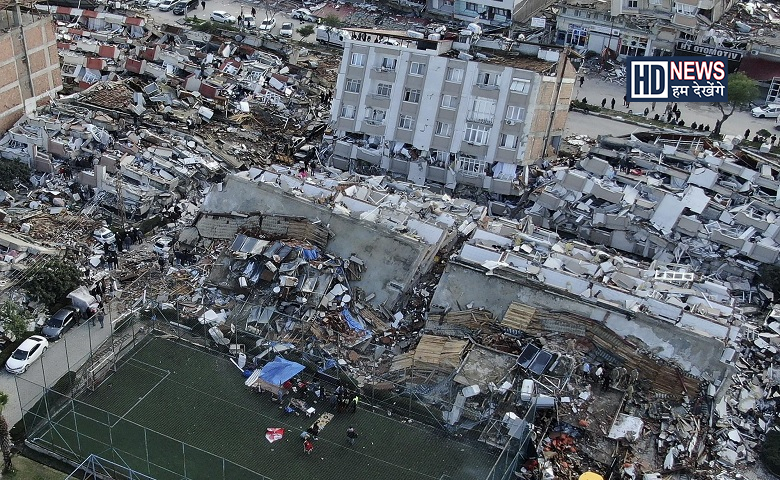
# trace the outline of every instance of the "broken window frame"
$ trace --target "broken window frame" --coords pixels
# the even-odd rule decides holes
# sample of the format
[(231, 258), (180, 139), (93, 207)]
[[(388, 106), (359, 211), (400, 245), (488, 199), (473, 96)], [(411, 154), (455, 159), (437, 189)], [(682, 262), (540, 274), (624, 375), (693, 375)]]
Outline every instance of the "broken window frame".
[(510, 87), (510, 92), (526, 95), (530, 92), (530, 80), (523, 79), (519, 78), (513, 78)]
[(414, 123), (414, 116), (402, 114), (399, 118), (398, 129), (405, 130), (412, 130)]
[(451, 67), (447, 67), (446, 76), (445, 81), (455, 83), (462, 83), (464, 76), (464, 69)]
[(404, 94), (404, 102), (407, 102), (417, 104), (420, 102), (421, 94), (421, 90), (419, 89), (406, 88)]
[[(354, 120), (356, 116), (356, 113), (357, 109), (355, 105), (346, 104), (342, 104), (340, 115), (342, 119), (343, 118)], [(350, 113), (347, 111), (351, 111), (351, 115), (347, 114)]]
[(460, 153), (457, 158), (458, 171), (467, 174), (483, 174), (487, 161), (478, 159), (477, 156)]
[(447, 123), (443, 122), (437, 121), (435, 125), (434, 135), (443, 137), (450, 138), (452, 134), (452, 124)]
[(698, 5), (690, 5), (680, 2), (675, 2), (675, 12), (682, 15), (686, 16), (690, 16), (692, 17), (697, 15), (698, 9)]
[(467, 122), (464, 131), (464, 141), (470, 144), (482, 146), (488, 144), (490, 137), (490, 126), (484, 124), (472, 122)]
[(510, 149), (514, 150), (518, 148), (519, 140), (518, 136), (513, 134), (501, 133), (499, 139), (499, 148)]
[(350, 66), (361, 67), (365, 67), (367, 55), (364, 53), (360, 53), (352, 52), (350, 58)]
[(387, 110), (370, 107), (366, 107), (368, 111), (366, 117), (366, 121), (371, 124), (378, 125), (384, 125), (385, 120), (387, 115)]
[(390, 97), (392, 93), (392, 84), (382, 83), (378, 83), (377, 86), (375, 95), (381, 97)]
[(481, 88), (496, 88), (500, 85), (501, 75), (500, 73), (491, 71), (480, 71), (478, 75), (477, 86)]
[(414, 76), (421, 76), (425, 75), (426, 67), (426, 63), (416, 62), (411, 62), (410, 65), (409, 75)]
[(347, 79), (345, 83), (344, 90), (347, 92), (360, 94), (362, 87), (362, 80), (358, 79)]
[(442, 96), (441, 107), (445, 109), (456, 109), (458, 105), (458, 96), (446, 94)]
[(380, 68), (385, 71), (395, 71), (397, 66), (397, 58), (387, 57), (383, 57), (382, 62)]

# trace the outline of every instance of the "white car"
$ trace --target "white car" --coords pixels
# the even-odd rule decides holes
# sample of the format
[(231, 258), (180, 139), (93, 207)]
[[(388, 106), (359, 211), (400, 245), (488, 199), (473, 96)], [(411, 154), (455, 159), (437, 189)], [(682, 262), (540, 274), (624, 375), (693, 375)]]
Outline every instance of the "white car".
[(165, 236), (158, 238), (153, 247), (153, 251), (159, 255), (164, 255), (169, 253), (172, 249), (174, 242), (172, 238)]
[(49, 343), (43, 336), (33, 335), (22, 342), (22, 343), (12, 354), (7, 361), (5, 367), (8, 372), (14, 374), (21, 374), (27, 371), (31, 364), (41, 357), (48, 347)]
[(293, 24), (289, 22), (286, 22), (281, 25), (279, 32), (279, 35), (283, 37), (292, 37), (294, 29)]
[(157, 8), (161, 4), (162, 0), (148, 0), (148, 1), (146, 4), (147, 7), (152, 8)]
[(245, 29), (249, 30), (253, 30), (257, 27), (255, 17), (251, 16), (252, 15), (247, 15), (242, 18), (242, 22)]
[(212, 12), (210, 16), (210, 20), (214, 22), (232, 24), (236, 23), (237, 19), (236, 17), (224, 11), (217, 10)]
[(163, 12), (171, 10), (178, 2), (178, 0), (164, 0), (159, 4), (158, 9)]
[(753, 117), (762, 118), (775, 118), (780, 117), (780, 105), (776, 104), (769, 104), (767, 105), (753, 108), (751, 113)]
[(276, 24), (276, 19), (274, 18), (267, 18), (260, 22), (260, 23), (257, 28), (262, 31), (266, 31), (270, 32), (274, 27)]
[(97, 228), (93, 233), (93, 237), (99, 242), (103, 244), (111, 244), (115, 242), (116, 238), (114, 233), (109, 229), (105, 227)]
[(305, 8), (300, 8), (293, 11), (291, 15), (292, 18), (304, 21), (312, 22), (316, 22), (317, 18), (313, 15), (311, 11)]

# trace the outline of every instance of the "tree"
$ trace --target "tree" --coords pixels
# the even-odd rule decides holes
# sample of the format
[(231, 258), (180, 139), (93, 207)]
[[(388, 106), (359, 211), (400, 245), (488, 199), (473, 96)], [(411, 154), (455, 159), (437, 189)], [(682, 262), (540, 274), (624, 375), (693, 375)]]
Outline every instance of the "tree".
[(720, 102), (716, 104), (721, 112), (722, 117), (713, 131), (713, 135), (719, 135), (723, 124), (734, 112), (737, 107), (748, 103), (757, 97), (759, 91), (755, 81), (746, 76), (744, 73), (736, 72), (728, 76), (727, 95), (728, 93), (728, 102)]
[(302, 39), (304, 39), (310, 36), (314, 33), (314, 26), (311, 24), (307, 24), (295, 30), (301, 35)]
[(28, 271), (29, 275), (22, 286), (29, 294), (45, 304), (52, 311), (65, 297), (69, 293), (80, 285), (83, 275), (72, 262), (61, 258), (53, 258), (33, 267)]
[(325, 27), (326, 32), (328, 37), (328, 43), (330, 43), (331, 37), (330, 39), (331, 32), (339, 28), (342, 24), (341, 19), (337, 16), (333, 14), (330, 14), (322, 19), (322, 23)]
[(28, 185), (31, 173), (31, 172), (29, 167), (19, 161), (13, 160), (4, 160), (0, 160), (0, 188), (7, 190), (11, 190), (15, 188), (15, 182), (19, 181)]
[(4, 392), (0, 392), (0, 450), (2, 454), (4, 462), (2, 473), (7, 473), (12, 471), (13, 469), (11, 461), (11, 448), (10, 429), (2, 411), (7, 404), (9, 400), (8, 394)]
[(28, 319), (23, 308), (9, 299), (0, 308), (0, 318), (2, 318), (5, 330), (10, 332), (17, 337), (22, 336), (27, 330)]

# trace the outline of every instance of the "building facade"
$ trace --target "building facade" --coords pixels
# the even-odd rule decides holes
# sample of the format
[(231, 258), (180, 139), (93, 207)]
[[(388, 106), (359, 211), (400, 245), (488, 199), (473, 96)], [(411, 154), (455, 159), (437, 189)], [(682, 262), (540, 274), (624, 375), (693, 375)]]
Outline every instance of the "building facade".
[(477, 20), (484, 25), (493, 26), (507, 26), (514, 22), (525, 22), (535, 14), (551, 4), (552, 0), (514, 0), (510, 1), (494, 0), (474, 0), (470, 1), (460, 0), (427, 0), (426, 8), (431, 13), (441, 16), (463, 21), (470, 22)]
[(59, 59), (56, 44), (55, 25), (50, 17), (41, 18), (21, 13), (17, 5), (9, 8), (0, 20), (4, 34), (0, 36), (0, 132), (6, 132), (24, 113), (32, 113), (39, 104), (44, 103), (56, 92), (62, 89)]
[(346, 169), (361, 161), (395, 173), (406, 174), (409, 180), (419, 184), (430, 181), (453, 187), (458, 183), (472, 184), (505, 194), (513, 194), (521, 167), (534, 164), (557, 148), (566, 120), (574, 84), (575, 70), (558, 50), (544, 50), (532, 46), (535, 56), (509, 51), (491, 51), (489, 55), (468, 53), (470, 38), (454, 40), (403, 39), (396, 45), (375, 43), (370, 40), (349, 42), (344, 50), (331, 113), (334, 135), (333, 161), (335, 166)]
[(676, 50), (679, 43), (695, 43), (704, 37), (712, 24), (718, 21), (734, 4), (734, 0), (613, 0), (609, 3), (592, 0), (570, 0), (559, 5), (556, 26), (556, 43), (590, 51), (601, 52), (606, 48), (613, 50), (619, 57), (638, 56), (657, 56), (679, 54)]

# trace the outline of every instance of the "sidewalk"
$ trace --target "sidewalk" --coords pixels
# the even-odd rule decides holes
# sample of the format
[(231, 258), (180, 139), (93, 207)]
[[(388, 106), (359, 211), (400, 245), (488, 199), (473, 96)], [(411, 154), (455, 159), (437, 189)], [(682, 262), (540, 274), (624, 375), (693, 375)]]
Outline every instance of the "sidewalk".
[[(574, 94), (574, 100), (581, 100), (586, 97), (589, 104), (601, 106), (602, 99), (606, 98), (607, 115), (609, 111), (611, 99), (615, 98), (615, 112), (627, 113), (629, 108), (623, 107), (623, 97), (626, 93), (626, 87), (618, 84), (604, 81), (596, 74), (586, 75), (583, 86), (579, 87), (579, 81), (577, 79)], [(721, 133), (725, 135), (743, 135), (747, 128), (754, 134), (763, 128), (775, 134), (775, 119), (760, 119), (752, 117), (749, 112), (737, 110), (724, 124)], [(722, 117), (720, 110), (710, 102), (689, 102), (679, 104), (678, 107), (682, 112), (680, 119), (685, 121), (685, 125), (690, 125), (694, 122), (699, 123), (710, 124), (710, 130), (714, 129), (716, 121)], [(630, 109), (636, 114), (641, 115), (645, 108), (651, 108), (651, 102), (632, 102)], [(663, 115), (667, 102), (658, 102), (654, 111), (649, 112), (650, 119), (656, 114)]]

